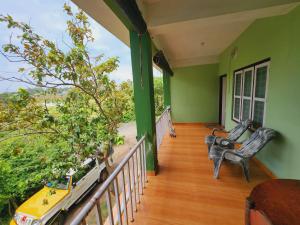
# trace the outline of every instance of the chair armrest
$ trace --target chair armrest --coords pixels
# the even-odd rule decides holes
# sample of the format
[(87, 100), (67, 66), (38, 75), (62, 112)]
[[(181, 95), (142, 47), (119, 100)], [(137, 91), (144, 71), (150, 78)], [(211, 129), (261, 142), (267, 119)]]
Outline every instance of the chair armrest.
[(229, 144), (235, 144), (235, 142), (225, 138), (220, 138), (219, 144), (222, 146), (225, 146)]
[(235, 143), (235, 142), (225, 138), (219, 137), (215, 139), (215, 143), (219, 145), (220, 147), (228, 149), (234, 149)]
[(215, 136), (215, 133), (216, 131), (225, 133), (229, 133), (229, 132), (221, 128), (214, 128), (212, 132), (212, 135)]

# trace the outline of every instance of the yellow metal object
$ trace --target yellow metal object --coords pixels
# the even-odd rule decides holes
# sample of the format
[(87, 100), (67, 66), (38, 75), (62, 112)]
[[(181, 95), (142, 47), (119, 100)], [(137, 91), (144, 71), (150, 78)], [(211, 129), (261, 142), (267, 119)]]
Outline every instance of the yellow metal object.
[[(18, 213), (22, 213), (35, 217), (35, 219), (39, 219), (44, 215), (62, 200), (63, 200), (70, 191), (71, 190), (65, 190), (55, 189), (47, 187), (45, 187), (36, 193), (21, 205), (16, 211)], [(17, 223), (11, 223), (11, 225)]]
[(13, 219), (10, 221), (10, 225), (18, 225), (16, 223)]

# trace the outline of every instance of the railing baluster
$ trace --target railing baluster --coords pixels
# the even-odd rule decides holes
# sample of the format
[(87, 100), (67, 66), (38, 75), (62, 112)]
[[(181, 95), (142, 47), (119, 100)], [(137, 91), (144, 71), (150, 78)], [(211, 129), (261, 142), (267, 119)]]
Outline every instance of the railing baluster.
[(145, 188), (145, 182), (144, 167), (143, 152), (143, 145), (141, 145), (140, 152), (140, 158), (142, 171), (141, 171), (143, 179), (142, 182), (143, 180), (142, 185), (143, 183), (142, 188)]
[(147, 166), (146, 161), (147, 163), (146, 158), (146, 152), (145, 141), (143, 141), (142, 146), (143, 144), (143, 148), (144, 152), (143, 150), (144, 157), (144, 161), (145, 175), (145, 181), (148, 182), (147, 173)]
[(136, 183), (135, 172), (134, 157), (132, 157), (132, 167), (133, 183), (133, 193), (135, 206), (135, 210), (137, 213), (137, 198), (136, 194), (137, 196), (136, 189)]
[(96, 220), (97, 218), (96, 222), (97, 220), (97, 225), (103, 225), (101, 211), (100, 198), (99, 201), (98, 201), (96, 206), (97, 206)]
[(139, 183), (139, 179), (138, 168), (137, 151), (134, 155), (136, 164), (135, 166), (136, 170), (136, 180), (137, 178), (136, 183), (137, 189), (138, 203), (140, 203), (140, 198)]
[(143, 146), (143, 150), (144, 162), (144, 166), (145, 178), (145, 182), (148, 182), (147, 177), (147, 170), (146, 159), (147, 161), (146, 156), (146, 147), (145, 140), (142, 144)]
[(143, 141), (142, 146), (142, 151), (143, 165), (144, 179), (144, 188), (146, 188), (146, 180), (147, 182), (146, 173), (146, 167), (145, 160), (145, 156), (144, 151), (145, 153), (145, 146)]
[[(96, 217), (97, 221), (97, 225), (103, 225), (103, 219), (101, 213), (101, 196), (106, 195), (106, 203), (108, 210), (108, 219), (110, 225), (123, 225), (123, 215), (125, 224), (128, 224), (128, 216), (132, 222), (134, 219), (134, 209), (137, 213), (137, 205), (141, 200), (141, 195), (143, 195), (146, 184), (148, 182), (147, 173), (147, 154), (145, 136), (143, 136), (124, 158), (104, 183), (101, 185), (92, 198), (79, 212), (69, 225), (77, 225), (81, 224), (86, 225), (86, 217), (96, 205), (97, 209)], [(157, 134), (156, 138), (157, 144), (157, 151), (163, 140), (163, 138), (169, 126), (170, 114), (170, 107), (168, 107), (162, 114), (156, 123)], [(110, 194), (110, 188), (112, 184), (113, 186), (116, 201), (117, 219), (115, 217)], [(119, 175), (121, 172), (122, 190), (123, 195), (122, 202), (122, 208), (120, 202), (120, 195), (118, 183)], [(128, 170), (128, 186), (129, 190), (128, 192), (129, 196), (127, 196), (127, 192), (126, 173), (125, 168), (127, 164)], [(128, 215), (127, 200), (129, 200), (130, 210), (130, 215)], [(132, 165), (129, 165), (131, 161)]]
[(131, 220), (129, 221), (133, 222), (134, 220), (133, 209), (133, 205), (132, 192), (131, 177), (130, 169), (130, 165), (129, 160), (127, 164), (128, 170), (128, 177), (129, 193), (129, 200), (131, 212)]
[[(128, 220), (133, 221), (134, 219), (134, 211), (137, 211), (137, 205), (141, 200), (141, 196), (144, 192), (143, 189), (145, 188), (147, 180), (147, 175), (146, 170), (147, 168), (145, 136), (143, 136), (124, 158), (107, 179), (98, 189), (87, 203), (80, 210), (70, 224), (71, 225), (81, 225), (79, 224), (87, 225), (86, 218), (92, 210), (96, 207), (96, 214), (91, 214), (95, 217), (97, 225), (102, 225), (108, 223), (111, 225), (121, 225), (125, 224), (128, 225)], [(101, 208), (101, 197), (105, 195), (105, 200), (108, 212), (108, 218), (104, 220)], [(112, 205), (111, 193), (111, 186), (113, 186), (113, 191), (115, 195), (116, 205)], [(119, 191), (119, 178), (122, 183)], [(126, 166), (128, 170), (126, 174)], [(128, 202), (130, 206), (126, 206)], [(123, 194), (120, 193), (120, 189)], [(122, 199), (122, 204), (120, 203)]]
[(108, 189), (107, 189), (105, 194), (106, 196), (106, 201), (108, 212), (108, 216), (110, 224), (110, 225), (114, 225), (114, 219), (112, 209), (112, 207), (110, 193), (109, 186)]
[(140, 170), (141, 178), (140, 176), (141, 184), (141, 193), (143, 196), (144, 181), (144, 175), (142, 161), (142, 146), (140, 146), (139, 151), (138, 149), (139, 155), (140, 166)]
[(119, 223), (121, 225), (123, 224), (122, 221), (121, 207), (120, 204), (119, 192), (118, 181), (117, 182), (118, 177), (117, 175), (113, 182), (114, 183), (114, 187), (115, 197), (117, 209), (117, 215)]
[(124, 170), (122, 170), (121, 174), (122, 186), (123, 198), (124, 214), (124, 220), (126, 225), (128, 225), (128, 218), (127, 205), (126, 190), (126, 185), (125, 181)]

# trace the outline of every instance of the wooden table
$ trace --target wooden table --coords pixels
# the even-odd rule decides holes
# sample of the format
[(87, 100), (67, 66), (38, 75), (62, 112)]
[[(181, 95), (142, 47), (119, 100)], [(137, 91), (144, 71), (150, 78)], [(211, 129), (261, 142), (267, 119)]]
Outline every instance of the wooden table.
[(273, 179), (260, 184), (255, 187), (252, 191), (246, 202), (246, 225), (300, 225), (300, 180), (277, 179)]

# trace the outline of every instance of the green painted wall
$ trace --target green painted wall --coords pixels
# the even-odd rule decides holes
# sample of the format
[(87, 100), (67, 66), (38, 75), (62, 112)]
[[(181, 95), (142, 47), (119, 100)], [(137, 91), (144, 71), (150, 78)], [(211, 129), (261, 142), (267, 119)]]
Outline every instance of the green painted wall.
[(189, 67), (179, 68), (174, 69), (174, 76), (171, 77), (171, 100), (172, 114), (173, 122), (218, 122), (218, 90), (219, 86), (218, 69), (218, 64), (211, 64), (209, 65), (205, 65)]
[[(299, 87), (300, 83), (300, 5), (287, 15), (261, 19), (254, 22), (220, 57), (219, 74), (228, 73), (228, 78), (227, 109), (226, 128), (231, 128), (235, 123), (231, 120), (232, 94), (232, 78), (234, 70), (261, 60), (266, 58), (271, 57), (269, 81), (267, 99), (266, 123), (265, 126), (279, 131), (281, 135), (274, 141), (258, 154), (258, 158), (279, 177), (286, 178), (296, 178), (300, 179), (300, 138), (299, 134), (300, 124), (300, 91)], [(231, 59), (230, 55), (234, 48), (238, 49), (237, 56)]]

